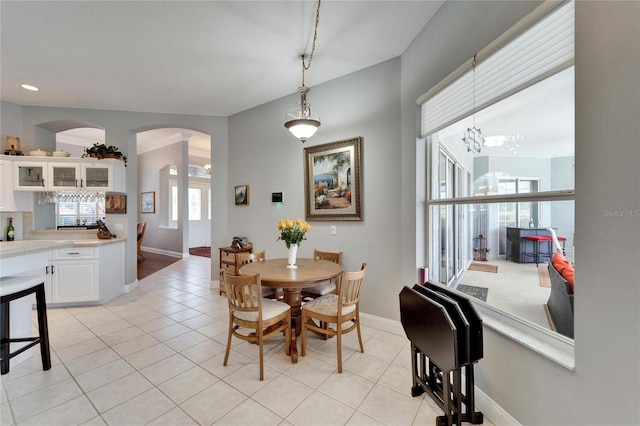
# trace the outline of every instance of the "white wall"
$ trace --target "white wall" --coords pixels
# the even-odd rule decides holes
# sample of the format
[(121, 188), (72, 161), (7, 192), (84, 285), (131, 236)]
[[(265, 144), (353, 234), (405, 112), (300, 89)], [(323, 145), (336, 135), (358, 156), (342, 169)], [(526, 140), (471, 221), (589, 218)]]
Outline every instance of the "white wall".
[[(484, 334), (484, 356), (476, 370), (476, 385), (494, 401), (520, 422), (529, 425), (587, 425), (640, 424), (640, 317), (640, 218), (632, 214), (616, 218), (606, 211), (640, 211), (639, 133), (640, 99), (639, 74), (640, 2), (577, 2), (576, 8), (576, 220), (575, 371), (570, 371), (486, 327)], [(533, 2), (446, 2), (402, 57), (402, 126), (403, 172), (402, 257), (405, 261), (402, 270), (407, 281), (414, 276), (415, 265), (411, 262), (415, 245), (412, 224), (416, 222), (414, 160), (417, 130), (417, 98), (536, 6)]]
[[(283, 242), (276, 242), (278, 235), (276, 224), (280, 218), (304, 218), (303, 148), (359, 136), (363, 136), (363, 221), (311, 221), (312, 229), (300, 247), (299, 256), (312, 257), (314, 248), (342, 252), (344, 267), (350, 270), (358, 270), (362, 262), (369, 263), (361, 304), (363, 311), (388, 318), (399, 319), (398, 302), (400, 267), (399, 259), (400, 247), (399, 218), (401, 186), (401, 169), (399, 143), (399, 119), (400, 59), (396, 58), (354, 74), (311, 88), (308, 100), (320, 116), (322, 124), (317, 133), (303, 145), (284, 128), (285, 114), (299, 99), (294, 95), (237, 114), (229, 118), (229, 182), (227, 198), (229, 205), (229, 244), (233, 235), (245, 235), (253, 242), (255, 250), (265, 250), (269, 258), (286, 257), (286, 248)], [(233, 186), (250, 184), (250, 206), (234, 207)], [(271, 192), (284, 192), (284, 204), (278, 206), (271, 203)], [(330, 236), (330, 225), (337, 226), (337, 236)], [(292, 91), (296, 84), (292, 80)]]

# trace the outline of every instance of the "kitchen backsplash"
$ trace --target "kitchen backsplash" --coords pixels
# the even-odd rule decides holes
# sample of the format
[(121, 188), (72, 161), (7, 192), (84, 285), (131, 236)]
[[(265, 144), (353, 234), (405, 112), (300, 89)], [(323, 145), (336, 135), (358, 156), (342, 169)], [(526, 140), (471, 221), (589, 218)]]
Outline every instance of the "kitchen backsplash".
[(33, 216), (32, 212), (4, 212), (0, 212), (0, 223), (2, 227), (2, 236), (1, 234), (2, 241), (6, 241), (7, 235), (7, 229), (9, 222), (9, 217), (13, 218), (13, 224), (15, 232), (15, 240), (19, 240), (30, 239), (30, 233), (33, 228)]

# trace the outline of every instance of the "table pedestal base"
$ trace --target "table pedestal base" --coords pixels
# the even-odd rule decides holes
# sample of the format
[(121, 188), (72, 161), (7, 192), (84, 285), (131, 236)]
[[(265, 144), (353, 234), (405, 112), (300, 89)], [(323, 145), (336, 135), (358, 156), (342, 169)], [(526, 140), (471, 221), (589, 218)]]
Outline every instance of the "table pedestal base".
[(301, 310), (302, 302), (301, 289), (289, 288), (283, 288), (284, 298), (284, 302), (291, 306), (292, 329), (291, 338), (291, 357), (292, 363), (297, 363), (298, 359), (297, 342), (297, 336), (299, 336), (301, 332)]

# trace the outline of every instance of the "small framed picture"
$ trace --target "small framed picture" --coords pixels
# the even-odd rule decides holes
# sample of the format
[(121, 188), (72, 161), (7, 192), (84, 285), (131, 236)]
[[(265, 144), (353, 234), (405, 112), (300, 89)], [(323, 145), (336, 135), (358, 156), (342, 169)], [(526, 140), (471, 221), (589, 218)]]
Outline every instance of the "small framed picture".
[(249, 205), (249, 185), (241, 185), (239, 186), (235, 186), (235, 205), (238, 206), (244, 206)]
[(155, 213), (155, 192), (141, 192), (141, 213)]
[(105, 195), (105, 212), (108, 214), (126, 214), (126, 195)]

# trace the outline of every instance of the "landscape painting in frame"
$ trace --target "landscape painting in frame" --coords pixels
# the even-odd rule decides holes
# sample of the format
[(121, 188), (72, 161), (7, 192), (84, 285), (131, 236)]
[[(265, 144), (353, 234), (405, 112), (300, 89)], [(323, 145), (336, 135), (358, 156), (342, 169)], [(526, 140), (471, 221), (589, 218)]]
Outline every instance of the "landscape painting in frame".
[(310, 147), (304, 149), (305, 182), (305, 206), (306, 220), (362, 220), (362, 137), (356, 138)]
[(235, 205), (238, 206), (242, 206), (249, 205), (249, 185), (242, 185), (240, 186), (235, 186)]
[(155, 213), (155, 192), (141, 192), (141, 213)]

